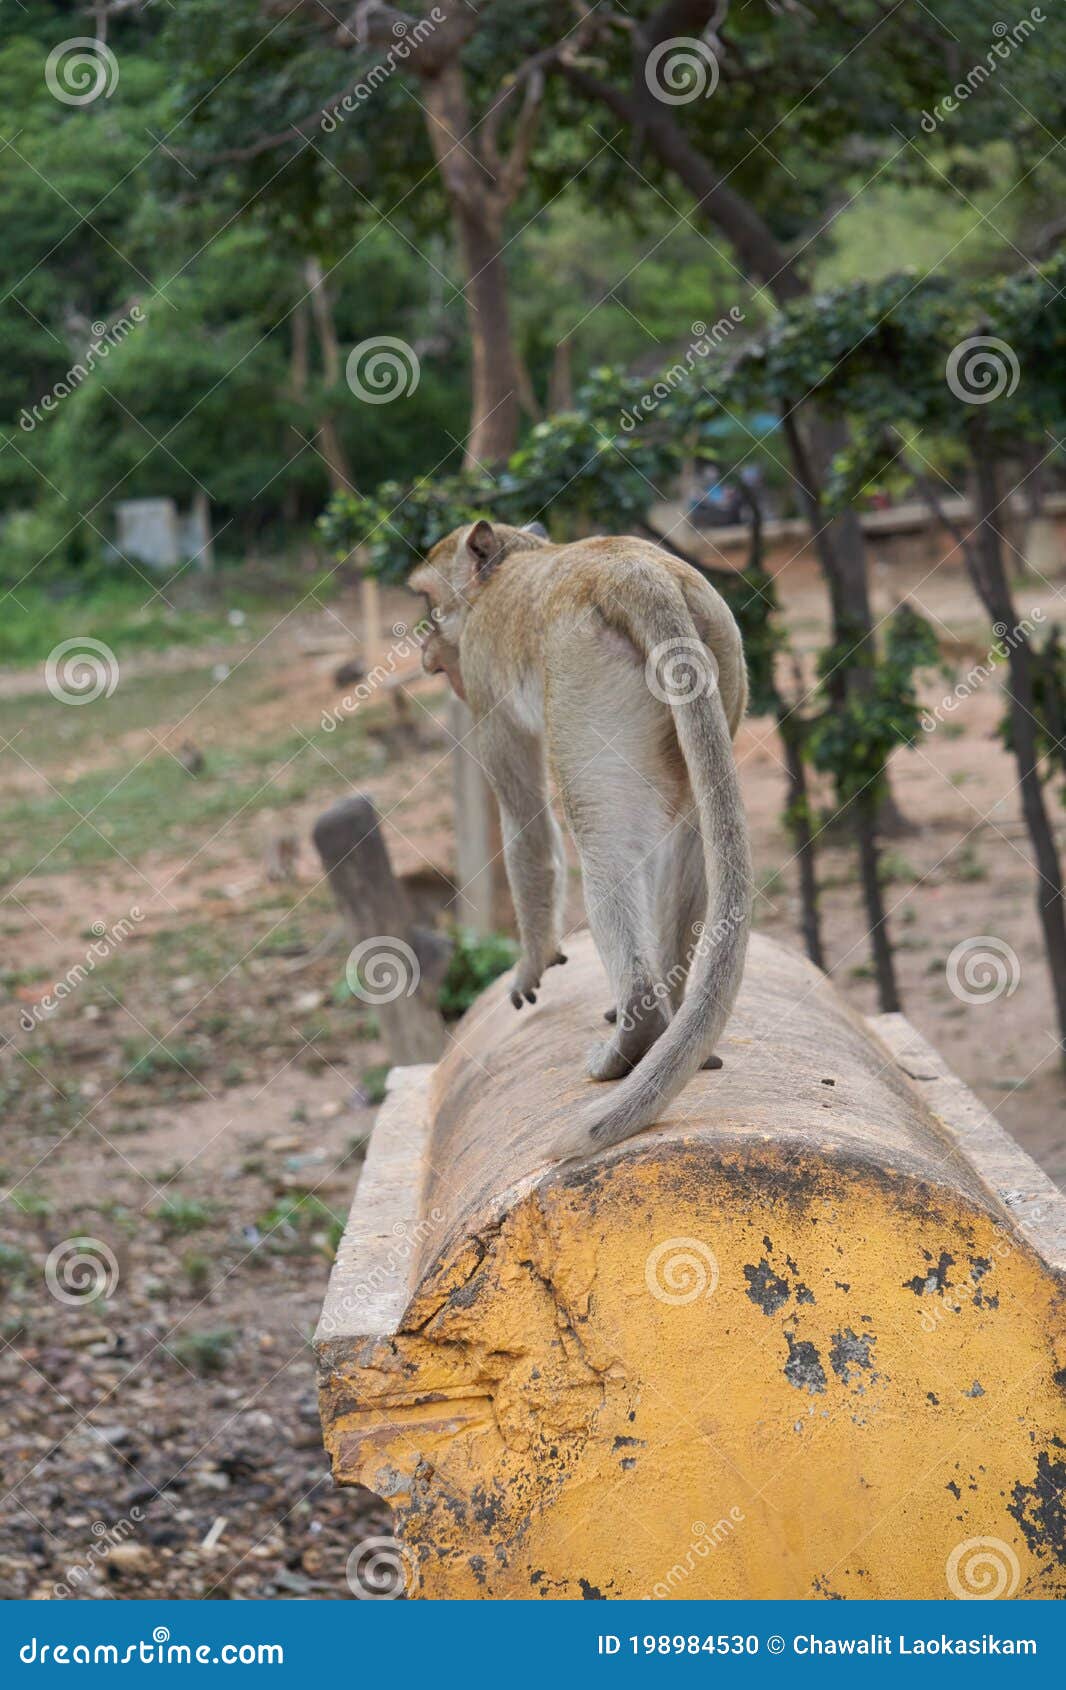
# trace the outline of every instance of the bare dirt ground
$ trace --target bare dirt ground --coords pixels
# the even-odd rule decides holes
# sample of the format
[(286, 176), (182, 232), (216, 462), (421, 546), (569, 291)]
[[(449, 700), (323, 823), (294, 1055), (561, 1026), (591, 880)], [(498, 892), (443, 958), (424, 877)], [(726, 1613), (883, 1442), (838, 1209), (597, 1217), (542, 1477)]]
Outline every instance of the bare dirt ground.
[[(398, 870), (454, 870), (444, 697), (431, 683), (418, 688), (421, 747), (397, 759), (384, 738), (390, 707), (374, 699), (326, 730), (322, 716), (339, 702), (332, 669), (355, 651), (356, 604), (342, 599), (330, 610), (288, 614), (274, 632), (244, 630), (231, 647), (129, 664), (112, 696), (80, 709), (58, 703), (22, 673), (0, 685), (3, 913), (0, 1272), (5, 1291), (0, 1359), (0, 1590), (4, 1595), (347, 1598), (346, 1558), (362, 1540), (388, 1530), (383, 1508), (366, 1493), (333, 1491), (320, 1446), (309, 1341), (375, 1109), (384, 1055), (371, 1014), (344, 990), (341, 952), (300, 965), (332, 920), (307, 835), (319, 812), (353, 786), (375, 797)], [(1066, 1180), (1063, 1082), (1012, 761), (995, 734), (1002, 701), (994, 678), (893, 766), (894, 789), (908, 827), (887, 845), (888, 900), (906, 1013), (1013, 1133), (1060, 1182)], [(749, 720), (736, 746), (757, 854), (759, 927), (798, 949), (795, 877), (781, 814), (785, 782), (772, 725)], [(876, 1010), (853, 853), (844, 834), (828, 832), (820, 856), (826, 941), (835, 980), (860, 1011)], [(960, 571), (876, 567), (878, 614), (908, 595), (934, 622), (958, 673), (985, 655), (990, 637)], [(951, 990), (946, 962), (958, 944), (988, 934), (1018, 959), (1010, 990), (970, 1003)], [(801, 559), (779, 581), (789, 627), (809, 652), (824, 636), (824, 594), (813, 568)], [(69, 1241), (97, 1240), (94, 1299), (79, 1291)], [(270, 846), (284, 833), (300, 842), (293, 872), (279, 882), (268, 877)], [(1058, 614), (1058, 584), (1021, 585), (1020, 608)], [(384, 594), (387, 625), (412, 618), (407, 596)], [(54, 1014), (38, 1016), (40, 999), (64, 980), (70, 988)], [(931, 707), (949, 688), (934, 676), (923, 693)]]

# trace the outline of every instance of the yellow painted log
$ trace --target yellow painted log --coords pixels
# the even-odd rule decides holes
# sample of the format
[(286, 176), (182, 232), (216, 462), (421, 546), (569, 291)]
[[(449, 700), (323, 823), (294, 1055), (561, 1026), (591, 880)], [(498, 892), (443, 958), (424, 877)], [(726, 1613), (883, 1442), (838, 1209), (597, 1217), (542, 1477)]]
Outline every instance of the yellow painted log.
[(439, 1067), (397, 1070), (378, 1121), (317, 1334), (323, 1426), (337, 1481), (367, 1485), (392, 1504), (412, 1597), (1048, 1597), (1066, 1594), (1063, 1487), (1066, 1482), (1066, 1201), (900, 1016), (864, 1022), (805, 961), (760, 937), (752, 942), (744, 988), (723, 1046), (724, 1070), (697, 1076), (652, 1130), (585, 1164), (552, 1168), (546, 1155), (568, 1110), (592, 1089), (581, 1064), (609, 998), (588, 938), (549, 979), (536, 1010), (515, 1014), (499, 981), (466, 1016)]

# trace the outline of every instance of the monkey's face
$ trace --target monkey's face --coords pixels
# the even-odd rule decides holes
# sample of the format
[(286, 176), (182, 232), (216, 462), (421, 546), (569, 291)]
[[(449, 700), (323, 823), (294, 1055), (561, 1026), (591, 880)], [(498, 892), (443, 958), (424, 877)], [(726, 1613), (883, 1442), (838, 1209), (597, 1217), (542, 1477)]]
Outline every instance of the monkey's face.
[(458, 696), (465, 699), (460, 660), (462, 635), (469, 614), (500, 562), (510, 551), (548, 544), (546, 533), (538, 524), (528, 529), (517, 529), (482, 521), (458, 529), (436, 544), (408, 580), (409, 589), (424, 596), (427, 606), (426, 630), (422, 639), (422, 663), (426, 673), (444, 673)]
[(429, 674), (444, 674), (459, 698), (465, 698), (460, 663), (460, 645), (463, 628), (472, 603), (464, 589), (469, 585), (470, 568), (461, 566), (462, 536), (468, 531), (460, 530), (435, 545), (424, 562), (413, 572), (408, 581), (408, 588), (424, 597), (427, 614), (420, 625), (423, 670)]

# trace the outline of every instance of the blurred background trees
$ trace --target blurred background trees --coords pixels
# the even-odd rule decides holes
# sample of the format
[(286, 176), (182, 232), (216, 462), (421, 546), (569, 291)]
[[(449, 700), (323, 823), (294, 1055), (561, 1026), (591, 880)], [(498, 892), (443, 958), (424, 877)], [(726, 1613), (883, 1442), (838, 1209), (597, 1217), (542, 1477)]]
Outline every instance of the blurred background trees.
[[(115, 545), (115, 501), (162, 496), (209, 510), (217, 567), (284, 559), (327, 571), (352, 559), (392, 579), (451, 523), (477, 513), (549, 521), (555, 538), (624, 527), (686, 549), (651, 513), (712, 469), (751, 531), (746, 568), (720, 581), (744, 621), (759, 703), (781, 726), (809, 952), (821, 957), (807, 769), (829, 774), (854, 834), (882, 1008), (899, 1002), (881, 889), (880, 838), (899, 816), (888, 782), (888, 756), (916, 733), (915, 673), (937, 653), (916, 619), (875, 624), (860, 510), (874, 498), (921, 498), (941, 522), (952, 496), (972, 492), (971, 515), (954, 539), (991, 622), (1014, 622), (1005, 497), (1020, 486), (1034, 511), (1060, 471), (1065, 383), (1061, 266), (1066, 38), (1057, 8), (1036, 6), (1009, 21), (987, 0), (941, 0), (936, 9), (851, 0), (820, 8), (680, 0), (586, 9), (565, 0), (440, 0), (403, 10), (368, 0), (342, 16), (319, 0), (191, 0), (167, 9), (125, 0), (75, 7), (34, 0), (6, 18), (0, 65), (4, 144), (0, 152), (0, 586), (19, 601), (128, 582), (134, 565)], [(1009, 656), (1008, 737), (1039, 874), (1041, 921), (1066, 1032), (1066, 947), (1059, 868), (1039, 765), (1061, 742), (1061, 659), (1022, 640)], [(767, 515), (802, 517), (824, 577), (831, 627), (815, 687), (785, 682), (790, 656), (760, 544)], [(1005, 339), (1026, 377), (993, 407), (973, 403), (945, 378), (953, 348), (982, 334)], [(109, 77), (99, 97), (59, 96), (44, 69), (76, 33), (94, 37)], [(377, 404), (350, 365), (369, 342), (407, 371), (400, 402)], [(727, 330), (646, 418), (641, 396), (718, 323)]]

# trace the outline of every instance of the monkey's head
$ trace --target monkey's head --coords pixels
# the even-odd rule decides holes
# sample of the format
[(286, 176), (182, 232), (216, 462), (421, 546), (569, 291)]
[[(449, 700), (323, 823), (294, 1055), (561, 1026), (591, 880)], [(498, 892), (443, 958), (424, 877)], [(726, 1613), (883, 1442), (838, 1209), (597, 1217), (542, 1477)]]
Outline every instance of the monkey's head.
[(436, 544), (408, 579), (408, 588), (426, 598), (428, 631), (422, 637), (422, 663), (427, 674), (444, 673), (458, 696), (465, 699), (460, 663), (461, 638), (467, 617), (499, 565), (509, 554), (550, 544), (547, 532), (538, 522), (521, 529), (481, 520), (457, 529)]

